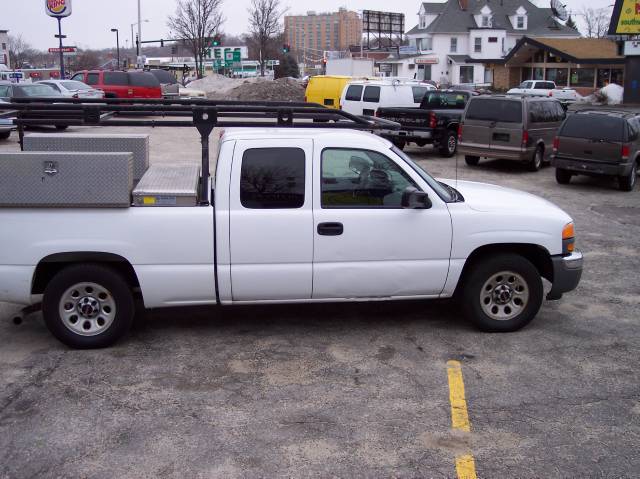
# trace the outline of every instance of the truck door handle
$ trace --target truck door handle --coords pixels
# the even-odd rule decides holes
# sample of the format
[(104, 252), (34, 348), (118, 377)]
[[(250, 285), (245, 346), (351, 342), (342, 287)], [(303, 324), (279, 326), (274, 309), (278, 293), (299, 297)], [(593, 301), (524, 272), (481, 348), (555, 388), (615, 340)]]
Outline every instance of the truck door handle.
[(318, 235), (329, 236), (338, 236), (343, 234), (344, 228), (342, 223), (336, 222), (328, 222), (326, 223), (322, 223), (318, 224), (317, 229)]

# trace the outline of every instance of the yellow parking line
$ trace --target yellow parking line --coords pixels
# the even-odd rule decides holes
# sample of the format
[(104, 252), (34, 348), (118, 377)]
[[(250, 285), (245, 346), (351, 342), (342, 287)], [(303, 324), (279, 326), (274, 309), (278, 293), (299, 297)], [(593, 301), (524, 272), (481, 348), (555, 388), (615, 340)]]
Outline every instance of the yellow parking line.
[[(447, 369), (450, 395), (451, 413), (452, 429), (468, 433), (470, 432), (470, 425), (467, 408), (461, 363), (458, 361), (451, 360), (447, 362)], [(474, 459), (471, 454), (465, 454), (456, 457), (455, 462), (458, 479), (477, 479)]]

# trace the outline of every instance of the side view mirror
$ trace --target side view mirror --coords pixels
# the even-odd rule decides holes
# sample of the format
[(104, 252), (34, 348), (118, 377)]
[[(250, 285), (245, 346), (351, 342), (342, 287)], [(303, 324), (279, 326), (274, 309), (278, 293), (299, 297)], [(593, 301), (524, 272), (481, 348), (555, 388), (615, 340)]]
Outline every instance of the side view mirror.
[(408, 187), (404, 192), (402, 198), (402, 207), (408, 209), (429, 209), (432, 207), (432, 203), (427, 193), (420, 191), (413, 187)]

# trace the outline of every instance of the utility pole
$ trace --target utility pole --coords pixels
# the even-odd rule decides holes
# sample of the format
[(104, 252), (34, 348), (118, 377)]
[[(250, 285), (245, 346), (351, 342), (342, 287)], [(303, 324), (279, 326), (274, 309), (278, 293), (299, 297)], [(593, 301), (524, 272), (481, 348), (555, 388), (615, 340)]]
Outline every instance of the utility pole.
[[(138, 32), (137, 37), (138, 41), (137, 46), (138, 44), (137, 51), (137, 57), (139, 57), (141, 52), (140, 51), (140, 42), (142, 42), (142, 26), (141, 5), (141, 0), (137, 0), (138, 16)], [(140, 68), (144, 65), (138, 65), (139, 69)], [(137, 58), (136, 63), (138, 64), (139, 60)]]
[(65, 77), (64, 61), (63, 44), (63, 39), (67, 37), (62, 34), (61, 23), (62, 17), (57, 17), (58, 25), (58, 35), (55, 37), (59, 39), (59, 50), (60, 50), (59, 54), (60, 64), (60, 78), (62, 81)]
[(120, 60), (120, 55), (119, 36), (119, 30), (116, 28), (112, 28), (111, 31), (116, 33), (117, 49), (117, 57), (118, 71), (121, 67)]

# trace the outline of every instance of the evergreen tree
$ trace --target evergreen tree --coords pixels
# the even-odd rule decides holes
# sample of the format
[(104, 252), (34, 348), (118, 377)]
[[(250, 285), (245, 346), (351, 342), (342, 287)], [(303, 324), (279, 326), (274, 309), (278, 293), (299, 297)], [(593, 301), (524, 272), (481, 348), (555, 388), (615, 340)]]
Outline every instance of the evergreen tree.
[(280, 64), (275, 70), (275, 78), (289, 77), (298, 78), (300, 73), (298, 64), (294, 56), (290, 55), (284, 55), (280, 60)]
[(577, 26), (575, 22), (572, 18), (570, 14), (567, 21), (565, 25), (570, 28), (575, 29), (573, 30), (578, 30)]

